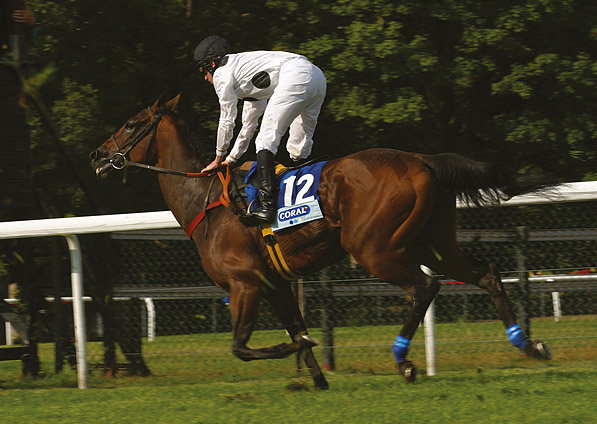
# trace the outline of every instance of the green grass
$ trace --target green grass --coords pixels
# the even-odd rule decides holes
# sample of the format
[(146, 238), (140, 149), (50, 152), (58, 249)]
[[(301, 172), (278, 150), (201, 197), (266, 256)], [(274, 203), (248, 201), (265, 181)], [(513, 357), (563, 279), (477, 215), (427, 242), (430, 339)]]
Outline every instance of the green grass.
[[(302, 423), (435, 423), (580, 423), (597, 422), (595, 407), (597, 399), (597, 321), (592, 317), (578, 318), (558, 323), (546, 320), (533, 323), (533, 334), (549, 341), (554, 351), (554, 360), (543, 363), (522, 357), (504, 340), (502, 325), (496, 322), (447, 324), (437, 325), (439, 375), (431, 377), (422, 374), (415, 385), (407, 384), (395, 371), (389, 346), (396, 332), (396, 327), (365, 327), (337, 328), (335, 334), (337, 371), (325, 373), (331, 386), (329, 391), (314, 390), (308, 372), (297, 373), (295, 356), (280, 360), (244, 363), (230, 354), (230, 334), (214, 334), (162, 337), (143, 346), (147, 361), (154, 374), (147, 378), (121, 376), (115, 379), (104, 379), (98, 369), (92, 369), (88, 390), (76, 390), (76, 374), (70, 369), (58, 375), (51, 374), (52, 345), (40, 345), (45, 378), (25, 381), (20, 375), (20, 362), (0, 362), (0, 423), (38, 422), (49, 423), (263, 423), (267, 422)], [(253, 346), (263, 346), (282, 341), (287, 337), (283, 331), (255, 332), (251, 341)], [(425, 361), (421, 330), (415, 340), (410, 356), (424, 372)], [(91, 362), (99, 361), (100, 345), (90, 344)], [(316, 352), (321, 364), (322, 350), (317, 348)]]
[(164, 385), (160, 377), (120, 379), (93, 383), (94, 389), (28, 387), (0, 391), (0, 401), (3, 423), (37, 422), (50, 423), (255, 423), (276, 422), (297, 423), (302, 422), (333, 423), (425, 423), (430, 422), (453, 423), (588, 423), (597, 420), (594, 406), (597, 399), (594, 382), (597, 377), (595, 366), (591, 369), (561, 366), (536, 369), (512, 368), (496, 370), (480, 369), (448, 373), (434, 377), (421, 378), (417, 384), (409, 385), (396, 375), (376, 375), (360, 373), (327, 373), (332, 389), (328, 391), (314, 391), (307, 377), (278, 377), (235, 382), (201, 381), (177, 381), (173, 384)]

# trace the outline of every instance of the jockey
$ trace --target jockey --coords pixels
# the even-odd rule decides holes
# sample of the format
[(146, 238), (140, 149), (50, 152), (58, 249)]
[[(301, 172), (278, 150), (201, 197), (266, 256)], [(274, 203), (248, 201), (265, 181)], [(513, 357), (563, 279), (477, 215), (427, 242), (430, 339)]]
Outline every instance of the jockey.
[[(258, 123), (258, 119), (263, 115), (260, 130), (256, 138), (257, 167), (259, 207), (250, 213), (259, 220), (271, 223), (275, 220), (277, 187), (275, 181), (274, 158), (282, 137), (289, 127), (287, 149), (294, 162), (306, 158), (311, 154), (313, 142), (312, 138), (326, 91), (326, 80), (321, 70), (301, 55), (279, 51), (256, 51), (233, 54), (227, 41), (219, 36), (211, 36), (198, 43), (194, 53), (194, 61), (206, 80), (213, 85), (220, 103), (220, 115), (217, 133), (216, 158), (202, 170), (209, 171), (223, 165), (232, 165), (245, 153)], [(244, 100), (242, 115), (242, 127), (228, 156), (224, 159), (231, 141), (237, 113), (238, 99)]]

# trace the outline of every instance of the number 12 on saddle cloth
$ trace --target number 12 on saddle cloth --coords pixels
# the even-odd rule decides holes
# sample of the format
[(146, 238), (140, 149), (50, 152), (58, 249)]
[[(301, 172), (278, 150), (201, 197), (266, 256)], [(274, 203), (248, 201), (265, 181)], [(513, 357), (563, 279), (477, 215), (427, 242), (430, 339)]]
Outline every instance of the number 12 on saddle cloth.
[[(318, 192), (319, 180), (322, 168), (328, 161), (324, 161), (296, 169), (289, 170), (281, 165), (276, 165), (276, 174), (280, 190), (278, 195), (276, 220), (271, 226), (272, 230), (275, 231), (323, 218), (323, 215), (318, 201), (319, 197)], [(256, 168), (256, 162), (251, 168), (245, 179), (246, 186), (245, 190), (247, 194), (249, 202), (257, 198), (257, 187), (251, 185), (250, 180)]]

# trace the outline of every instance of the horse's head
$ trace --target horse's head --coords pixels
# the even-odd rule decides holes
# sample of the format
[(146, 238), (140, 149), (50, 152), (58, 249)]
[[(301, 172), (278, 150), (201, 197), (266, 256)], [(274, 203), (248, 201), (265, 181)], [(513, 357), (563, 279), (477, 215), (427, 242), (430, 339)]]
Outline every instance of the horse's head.
[(181, 94), (166, 102), (163, 95), (151, 106), (144, 109), (126, 121), (124, 125), (96, 150), (90, 153), (90, 162), (98, 177), (105, 178), (113, 169), (123, 169), (128, 161), (149, 164), (155, 164), (157, 160), (157, 147), (155, 141), (160, 123), (164, 114), (175, 111)]

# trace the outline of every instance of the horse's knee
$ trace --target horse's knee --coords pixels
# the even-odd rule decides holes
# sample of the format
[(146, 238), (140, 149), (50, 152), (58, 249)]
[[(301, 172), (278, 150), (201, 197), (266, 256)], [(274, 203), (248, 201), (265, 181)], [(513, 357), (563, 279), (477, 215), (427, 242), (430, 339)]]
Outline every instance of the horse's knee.
[(440, 289), (440, 283), (438, 279), (434, 277), (429, 277), (428, 282), (428, 286), (429, 292), (432, 297), (436, 296)]
[(423, 300), (430, 300), (434, 298), (440, 289), (440, 284), (438, 278), (428, 276), (426, 279), (426, 283), (423, 285), (415, 286), (413, 299), (414, 298), (415, 302)]
[(485, 275), (478, 280), (477, 286), (488, 292), (492, 296), (501, 294), (505, 292), (503, 284), (500, 275), (498, 267), (494, 264), (489, 264), (487, 267), (487, 271)]

